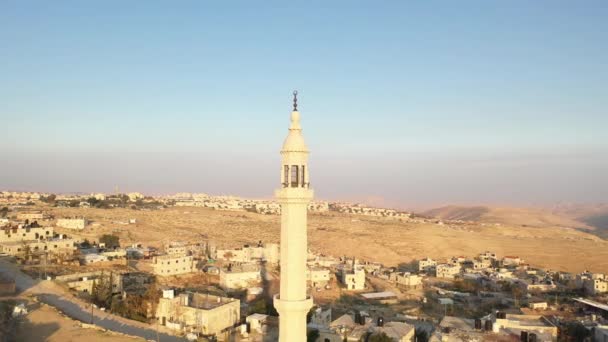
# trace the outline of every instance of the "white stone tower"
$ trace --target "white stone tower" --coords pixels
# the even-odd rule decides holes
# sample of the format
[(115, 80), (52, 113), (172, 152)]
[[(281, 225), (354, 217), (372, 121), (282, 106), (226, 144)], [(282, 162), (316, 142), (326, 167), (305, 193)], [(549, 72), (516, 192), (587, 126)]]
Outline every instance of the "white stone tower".
[(307, 296), (306, 276), (307, 246), (307, 213), (308, 205), (313, 197), (313, 192), (309, 187), (310, 181), (307, 163), (309, 151), (302, 136), (300, 122), (300, 115), (297, 109), (297, 92), (294, 90), (294, 105), (288, 135), (284, 142), (281, 152), (282, 159), (281, 172), (281, 188), (276, 191), (275, 195), (281, 205), (281, 219), (280, 294), (274, 297), (274, 305), (279, 314), (279, 342), (306, 342), (306, 316), (312, 305), (312, 297)]

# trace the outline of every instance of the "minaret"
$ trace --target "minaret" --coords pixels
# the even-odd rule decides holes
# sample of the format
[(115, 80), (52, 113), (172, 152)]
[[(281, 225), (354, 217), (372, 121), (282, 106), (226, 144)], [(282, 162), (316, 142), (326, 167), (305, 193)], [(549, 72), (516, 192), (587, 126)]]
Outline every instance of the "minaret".
[(313, 192), (309, 187), (309, 172), (307, 164), (309, 151), (302, 136), (300, 122), (300, 115), (297, 109), (297, 91), (294, 91), (294, 102), (289, 133), (284, 142), (281, 152), (282, 159), (281, 172), (281, 188), (275, 191), (276, 198), (281, 205), (280, 286), (280, 293), (274, 297), (274, 305), (279, 314), (279, 342), (305, 342), (307, 337), (306, 322), (306, 316), (313, 304), (312, 297), (307, 296), (306, 276), (307, 246), (307, 207), (313, 196)]

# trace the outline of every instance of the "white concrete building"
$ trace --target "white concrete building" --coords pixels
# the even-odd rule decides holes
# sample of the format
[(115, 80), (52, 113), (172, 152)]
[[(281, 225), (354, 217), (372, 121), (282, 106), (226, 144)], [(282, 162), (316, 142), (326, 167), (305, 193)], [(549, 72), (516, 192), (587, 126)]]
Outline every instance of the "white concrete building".
[(418, 270), (421, 271), (428, 271), (435, 267), (437, 264), (438, 263), (434, 260), (428, 257), (425, 258), (418, 261)]
[(341, 282), (345, 285), (347, 290), (358, 291), (365, 289), (365, 271), (362, 267), (358, 265), (353, 265), (355, 266), (351, 268), (343, 267), (340, 273)]
[(309, 268), (307, 272), (307, 279), (310, 283), (312, 287), (316, 288), (319, 287), (323, 287), (329, 283), (330, 279), (330, 272), (328, 269), (320, 268)]
[(154, 274), (161, 276), (167, 276), (183, 274), (195, 272), (196, 270), (193, 258), (192, 256), (176, 255), (172, 255), (168, 254), (154, 257), (152, 263)]
[(260, 269), (256, 267), (247, 267), (243, 268), (232, 268), (231, 270), (223, 269), (220, 270), (219, 286), (226, 290), (231, 290), (244, 289), (256, 285), (260, 284), (262, 280)]
[(87, 220), (84, 218), (60, 218), (62, 219), (58, 219), (56, 223), (57, 227), (67, 228), (70, 229), (81, 230), (85, 228), (87, 224)]
[(439, 278), (446, 278), (453, 279), (456, 275), (460, 273), (462, 267), (458, 264), (438, 264), (436, 267), (436, 277)]
[(176, 296), (172, 290), (162, 292), (163, 296), (159, 301), (156, 312), (156, 316), (160, 324), (181, 332), (197, 332), (206, 335), (218, 335), (222, 332), (228, 330), (240, 322), (240, 301), (236, 299), (199, 293), (184, 293)]

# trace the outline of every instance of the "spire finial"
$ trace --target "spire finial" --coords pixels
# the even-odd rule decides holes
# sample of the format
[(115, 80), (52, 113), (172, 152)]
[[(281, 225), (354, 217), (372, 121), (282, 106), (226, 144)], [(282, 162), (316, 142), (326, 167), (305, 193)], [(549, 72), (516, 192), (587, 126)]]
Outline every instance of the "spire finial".
[(297, 96), (298, 92), (299, 91), (295, 90), (293, 92), (294, 99), (293, 97), (293, 111), (297, 111)]

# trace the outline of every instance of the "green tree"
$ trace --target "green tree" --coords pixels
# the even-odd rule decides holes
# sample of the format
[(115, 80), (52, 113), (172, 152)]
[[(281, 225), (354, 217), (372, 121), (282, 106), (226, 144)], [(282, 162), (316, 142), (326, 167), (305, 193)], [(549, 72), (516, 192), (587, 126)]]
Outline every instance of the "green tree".
[(562, 335), (560, 340), (573, 341), (584, 341), (591, 336), (591, 332), (587, 329), (586, 329), (584, 325), (578, 322), (572, 322), (566, 324), (561, 331), (561, 335)]
[(320, 336), (319, 330), (315, 329), (313, 329), (309, 331), (307, 335), (307, 342), (316, 342), (317, 340)]
[(106, 248), (115, 248), (120, 247), (119, 238), (118, 236), (114, 235), (105, 234), (100, 237), (99, 242), (105, 244)]
[(101, 307), (112, 308), (112, 293), (113, 275), (111, 271), (108, 277), (102, 270), (102, 272), (99, 278), (95, 280), (92, 291), (91, 295), (93, 303)]
[(379, 334), (374, 334), (370, 336), (369, 337), (367, 340), (369, 342), (393, 342), (393, 340), (383, 332)]
[(0, 209), (0, 217), (5, 217), (7, 216), (9, 211), (8, 207), (5, 206)]
[(429, 339), (428, 332), (424, 330), (420, 329), (416, 329), (415, 332), (415, 340), (418, 342), (427, 342)]

